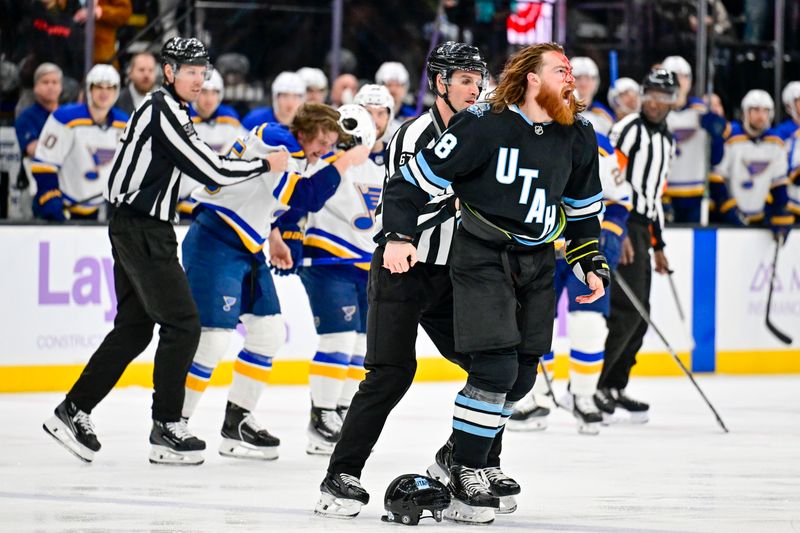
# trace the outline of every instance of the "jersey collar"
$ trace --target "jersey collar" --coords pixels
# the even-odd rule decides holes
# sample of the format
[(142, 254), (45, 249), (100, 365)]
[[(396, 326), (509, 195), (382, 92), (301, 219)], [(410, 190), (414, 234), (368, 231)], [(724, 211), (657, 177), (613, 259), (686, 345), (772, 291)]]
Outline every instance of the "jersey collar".
[(436, 105), (433, 105), (429, 110), (434, 124), (437, 131), (437, 138), (441, 136), (442, 134), (447, 128)]
[(533, 126), (537, 124), (545, 126), (552, 124), (552, 121), (539, 123), (535, 123), (526, 116), (519, 108), (516, 104), (510, 104), (508, 107), (509, 110), (519, 115), (529, 126)]

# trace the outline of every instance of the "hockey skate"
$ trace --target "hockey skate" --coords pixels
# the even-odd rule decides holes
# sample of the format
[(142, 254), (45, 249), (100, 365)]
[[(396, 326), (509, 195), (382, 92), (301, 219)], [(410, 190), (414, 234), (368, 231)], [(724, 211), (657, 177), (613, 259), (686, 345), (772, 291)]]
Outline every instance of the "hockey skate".
[(308, 434), (309, 440), (306, 452), (311, 455), (330, 455), (334, 448), (340, 437), (342, 425), (342, 421), (336, 409), (325, 409), (312, 406), (310, 419), (308, 427)]
[(560, 405), (566, 409), (571, 411), (577, 422), (577, 429), (580, 434), (591, 435), (595, 435), (599, 434), (599, 427), (603, 421), (603, 417), (597, 406), (593, 395), (583, 395), (573, 394), (568, 391), (560, 400)]
[(616, 405), (609, 388), (598, 388), (594, 394), (593, 398), (596, 406), (600, 412), (602, 417), (602, 425), (608, 425), (613, 421)]
[(649, 421), (649, 404), (634, 399), (627, 395), (624, 389), (609, 389), (617, 407), (629, 413), (629, 422), (635, 424), (643, 424)]
[(258, 424), (251, 412), (244, 409), (228, 401), (224, 421), (221, 432), (223, 440), (219, 448), (219, 454), (226, 457), (261, 460), (274, 460), (278, 458), (278, 449), (280, 440), (272, 435)]
[(498, 514), (509, 514), (514, 512), (517, 508), (516, 495), (520, 494), (521, 488), (518, 482), (504, 473), (499, 466), (497, 467), (488, 467), (483, 469), (483, 473), (487, 480), (491, 491), (493, 495), (498, 497), (500, 505), (496, 512)]
[(454, 464), (450, 470), (450, 481), (448, 486), (452, 494), (451, 504), (443, 513), (444, 518), (458, 522), (481, 524), (488, 524), (494, 521), (495, 513), (500, 504), (498, 497), (493, 495), (481, 470), (469, 468)]
[(350, 406), (348, 405), (337, 405), (336, 410), (339, 415), (339, 416), (342, 421), (343, 422), (346, 416)]
[(188, 429), (185, 420), (174, 422), (163, 422), (154, 420), (150, 436), (150, 442), (152, 446), (149, 458), (151, 464), (192, 465), (201, 465), (204, 460), (202, 452), (206, 447), (205, 442), (192, 435)]
[(320, 498), (315, 508), (315, 514), (333, 518), (351, 519), (358, 515), (362, 506), (369, 502), (369, 495), (361, 485), (359, 479), (354, 476), (343, 473), (332, 474), (328, 472), (320, 486)]
[(529, 394), (518, 403), (506, 424), (508, 431), (540, 431), (547, 428), (547, 418), (550, 412), (549, 408), (539, 404), (533, 394)]
[(95, 453), (100, 450), (101, 446), (95, 434), (94, 427), (88, 414), (80, 410), (70, 401), (66, 399), (54, 409), (54, 415), (43, 423), (43, 429), (58, 442), (79, 459), (88, 463), (92, 462)]

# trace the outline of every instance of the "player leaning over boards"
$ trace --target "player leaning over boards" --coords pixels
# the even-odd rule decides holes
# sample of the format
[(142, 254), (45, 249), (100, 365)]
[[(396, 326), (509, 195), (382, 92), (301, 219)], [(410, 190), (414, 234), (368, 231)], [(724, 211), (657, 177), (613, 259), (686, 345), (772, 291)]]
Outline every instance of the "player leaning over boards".
[(90, 463), (100, 446), (89, 415), (94, 407), (110, 392), (130, 362), (146, 348), (152, 338), (154, 326), (159, 324), (159, 342), (155, 353), (150, 462), (155, 463), (200, 464), (205, 443), (191, 434), (181, 416), (186, 376), (200, 336), (199, 316), (185, 274), (177, 258), (177, 242), (171, 222), (177, 221), (176, 204), (183, 174), (212, 187), (232, 184), (261, 176), (270, 171), (269, 162), (262, 160), (246, 161), (228, 159), (218, 155), (196, 135), (190, 119), (187, 104), (197, 99), (210, 67), (207, 50), (199, 40), (176, 37), (166, 42), (161, 51), (164, 86), (147, 96), (128, 122), (113, 159), (106, 198), (117, 207), (108, 225), (112, 250), (117, 311), (113, 330), (106, 336), (53, 416), (44, 423), (44, 429), (80, 459)]
[(564, 232), (566, 239), (566, 258), (576, 276), (587, 284), (592, 293), (577, 298), (580, 303), (590, 303), (601, 297), (609, 280), (608, 266), (598, 247), (599, 219), (603, 206), (595, 136), (591, 125), (577, 113), (583, 106), (572, 96), (575, 88), (570, 63), (557, 43), (529, 46), (510, 58), (500, 78), (501, 82), (486, 104), (474, 105), (456, 116), (434, 147), (422, 150), (388, 181), (385, 189), (384, 226), (388, 235), (397, 235), (387, 244), (383, 266), (400, 276), (416, 263), (416, 246), (400, 237), (412, 233), (421, 204), (413, 202), (419, 188), (434, 195), (451, 185), (461, 202), (461, 223), (454, 236), (450, 274), (453, 284), (455, 340), (457, 350), (471, 357), (467, 383), (456, 397), (453, 421), (454, 444), (449, 481), (454, 502), (444, 515), (457, 521), (490, 523), (500, 503), (483, 480), (491, 445), (518, 401), (532, 389), (540, 356), (550, 351), (555, 304), (553, 281), (555, 259), (552, 242)]
[[(336, 191), (347, 169), (364, 161), (368, 153), (367, 147), (356, 147), (342, 153), (329, 165), (320, 159), (337, 143), (340, 132), (338, 112), (325, 104), (304, 104), (297, 112), (288, 130), (278, 124), (262, 125), (253, 129), (244, 140), (235, 142), (232, 151), (244, 159), (284, 157), (280, 173), (271, 173), (261, 179), (219, 189), (206, 188), (195, 191), (192, 196), (198, 203), (194, 211), (195, 218), (182, 246), (184, 264), (191, 289), (199, 310), (202, 329), (199, 345), (186, 380), (186, 394), (182, 414), (186, 419), (192, 416), (218, 362), (226, 352), (235, 329), (240, 321), (246, 328), (245, 344), (236, 359), (221, 433), (224, 438), (218, 452), (224, 456), (276, 460), (280, 441), (257, 423), (252, 414), (258, 402), (272, 367), (272, 359), (285, 341), (285, 329), (278, 298), (263, 250), (268, 238), (271, 259), (291, 262), (291, 255), (276, 229), (270, 229), (275, 220), (290, 207), (313, 212), (319, 210)], [(289, 153), (288, 171), (283, 173)]]

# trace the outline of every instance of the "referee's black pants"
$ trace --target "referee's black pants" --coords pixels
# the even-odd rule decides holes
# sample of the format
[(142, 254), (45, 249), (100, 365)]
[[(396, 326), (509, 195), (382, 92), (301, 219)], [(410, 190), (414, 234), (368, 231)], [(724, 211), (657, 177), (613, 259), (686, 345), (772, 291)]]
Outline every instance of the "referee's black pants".
[(367, 351), (364, 365), (367, 373), (352, 401), (343, 425), (341, 437), (334, 450), (328, 468), (329, 473), (346, 473), (359, 477), (391, 411), (404, 395), (411, 385), (417, 366), (415, 348), (418, 326), (422, 326), (442, 355), (463, 367), (468, 366), (467, 360), (456, 355), (453, 336), (453, 311), (452, 288), (448, 266), (418, 263), (405, 274), (392, 274), (383, 267), (383, 247), (378, 247), (372, 258), (368, 287)]
[(126, 206), (116, 210), (109, 223), (109, 234), (112, 247), (117, 313), (113, 328), (90, 359), (79, 378), (66, 397), (87, 414), (106, 396), (118, 381), (129, 363), (146, 348), (152, 337), (155, 324), (159, 325), (159, 342), (155, 355), (153, 379), (154, 385), (152, 412), (153, 419), (166, 422), (180, 420), (184, 396), (185, 379), (199, 341), (200, 333), (199, 315), (191, 294), (186, 276), (177, 258), (177, 240), (171, 224), (144, 216)]
[[(623, 389), (627, 386), (632, 368), (636, 363), (636, 355), (641, 347), (648, 325), (622, 290), (612, 284), (610, 314), (607, 322), (608, 328), (603, 368), (598, 384), (598, 388), (610, 388)], [(651, 234), (648, 225), (632, 218), (628, 221), (628, 232), (634, 251), (634, 258), (632, 264), (618, 266), (617, 271), (629, 285), (633, 292), (649, 313), (650, 307), (649, 301), (652, 273), (650, 252), (651, 244)]]

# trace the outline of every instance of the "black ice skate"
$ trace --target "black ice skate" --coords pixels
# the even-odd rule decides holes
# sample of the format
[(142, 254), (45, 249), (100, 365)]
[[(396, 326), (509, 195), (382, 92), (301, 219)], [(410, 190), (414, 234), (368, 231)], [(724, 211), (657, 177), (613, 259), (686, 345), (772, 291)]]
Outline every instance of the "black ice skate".
[(509, 514), (514, 512), (517, 508), (516, 495), (520, 494), (521, 488), (518, 482), (504, 473), (499, 466), (497, 467), (488, 467), (483, 469), (483, 473), (489, 485), (491, 491), (493, 495), (498, 497), (500, 501), (500, 507), (496, 511), (497, 514)]
[(450, 468), (450, 481), (448, 485), (453, 497), (451, 504), (443, 513), (444, 518), (458, 522), (487, 524), (493, 522), (495, 514), (495, 510), (499, 508), (500, 503), (498, 497), (493, 495), (480, 469), (474, 469), (455, 464)]
[(450, 473), (450, 469), (452, 462), (453, 444), (452, 437), (435, 453), (435, 462), (428, 467), (427, 472), (429, 476), (445, 484), (449, 484)]
[(321, 515), (333, 518), (341, 518), (348, 519), (353, 518), (359, 514), (361, 507), (369, 502), (369, 494), (361, 485), (359, 479), (354, 476), (343, 473), (327, 474), (320, 486), (321, 495), (315, 509), (315, 514)]
[(572, 412), (577, 421), (578, 427), (578, 432), (582, 434), (593, 435), (599, 434), (599, 427), (603, 421), (603, 416), (597, 406), (593, 395), (579, 395), (569, 393), (570, 398), (568, 403), (571, 404)]
[(192, 465), (199, 465), (203, 463), (202, 451), (206, 448), (205, 442), (192, 435), (189, 431), (185, 419), (177, 422), (163, 422), (154, 420), (149, 440), (152, 446), (149, 459), (152, 464)]
[(602, 423), (607, 426), (611, 421), (615, 412), (616, 403), (613, 397), (612, 397), (610, 389), (606, 388), (598, 388), (593, 397), (595, 405), (598, 409), (603, 419)]
[(226, 408), (225, 418), (221, 432), (223, 440), (219, 448), (219, 454), (227, 457), (262, 460), (274, 460), (278, 458), (278, 448), (280, 444), (280, 440), (272, 435), (258, 424), (251, 412), (228, 401)]
[(507, 421), (506, 426), (509, 431), (540, 431), (547, 428), (547, 418), (550, 412), (549, 408), (539, 405), (532, 393), (521, 400), (516, 406), (513, 413)]
[(312, 406), (308, 428), (308, 433), (309, 441), (306, 452), (312, 455), (330, 455), (334, 448), (340, 437), (342, 425), (342, 420), (336, 409), (326, 409)]
[(343, 423), (349, 409), (349, 405), (337, 405), (336, 410), (339, 415), (339, 416)]
[(92, 462), (95, 452), (99, 451), (101, 446), (95, 434), (94, 427), (88, 414), (80, 410), (70, 401), (66, 399), (54, 409), (54, 415), (43, 423), (43, 429), (75, 456), (87, 463)]
[(636, 424), (645, 424), (649, 419), (649, 404), (633, 399), (626, 394), (625, 389), (610, 389), (610, 392), (615, 401), (617, 407), (625, 410), (630, 413), (630, 422)]

